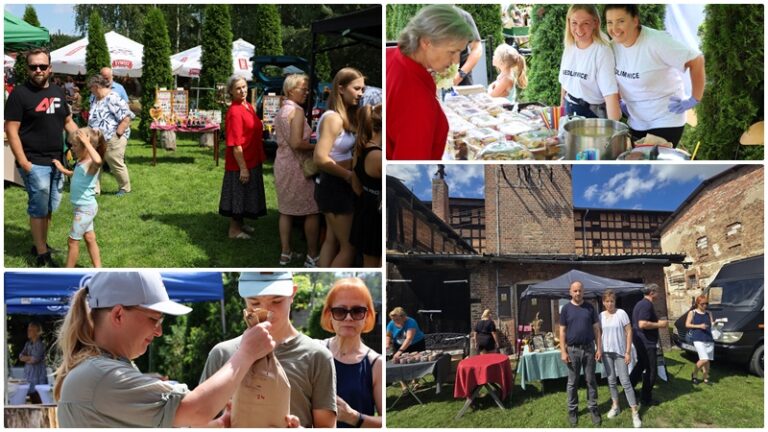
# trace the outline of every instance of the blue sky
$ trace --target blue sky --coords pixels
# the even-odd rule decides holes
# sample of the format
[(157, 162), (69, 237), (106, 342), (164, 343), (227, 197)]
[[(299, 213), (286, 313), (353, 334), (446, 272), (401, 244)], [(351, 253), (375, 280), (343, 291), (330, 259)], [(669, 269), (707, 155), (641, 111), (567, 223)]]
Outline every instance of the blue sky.
[[(62, 33), (72, 35), (77, 35), (75, 28), (75, 21), (74, 4), (33, 4), (42, 26), (47, 28), (51, 34)], [(5, 4), (5, 10), (18, 17), (22, 18), (27, 3), (22, 4)]]
[[(702, 181), (726, 169), (732, 165), (693, 164), (677, 165), (662, 164), (598, 165), (579, 164), (573, 166), (573, 200), (576, 207), (655, 210), (675, 210)], [(483, 165), (446, 165), (445, 171), (451, 197), (483, 198), (484, 174)], [(388, 164), (386, 173), (401, 179), (421, 200), (431, 200), (431, 180), (437, 169), (437, 165), (400, 165)]]

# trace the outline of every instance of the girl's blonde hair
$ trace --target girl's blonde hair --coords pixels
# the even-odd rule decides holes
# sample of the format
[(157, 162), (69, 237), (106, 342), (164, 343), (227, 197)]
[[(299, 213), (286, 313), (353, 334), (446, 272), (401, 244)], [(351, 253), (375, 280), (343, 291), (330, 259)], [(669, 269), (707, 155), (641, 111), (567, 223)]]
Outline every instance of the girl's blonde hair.
[(355, 148), (355, 157), (361, 156), (366, 145), (373, 137), (375, 133), (382, 133), (382, 105), (378, 104), (374, 106), (367, 105), (359, 108), (357, 116), (357, 128)]
[(362, 298), (368, 311), (366, 315), (362, 333), (367, 333), (374, 329), (376, 322), (376, 315), (372, 297), (368, 288), (360, 278), (352, 277), (350, 278), (344, 278), (336, 281), (328, 293), (325, 300), (321, 316), (320, 324), (323, 329), (330, 332), (334, 332), (332, 322), (331, 309), (333, 302), (340, 292), (350, 292)]
[(102, 158), (103, 158), (106, 151), (107, 143), (105, 138), (101, 130), (88, 127), (83, 127), (72, 133), (68, 134), (67, 140), (70, 146), (74, 146), (78, 141), (77, 136), (77, 132), (83, 131), (88, 134), (90, 143)]
[(357, 69), (349, 67), (345, 67), (338, 71), (335, 76), (332, 84), (332, 88), (327, 103), (328, 109), (336, 112), (340, 115), (343, 122), (343, 126), (344, 130), (354, 132), (356, 131), (356, 114), (357, 106), (347, 107), (341, 95), (340, 88), (346, 87), (353, 81), (359, 79), (365, 79), (365, 76)]
[(490, 309), (485, 309), (482, 314), (481, 317), (482, 320), (488, 319), (491, 313)]
[(389, 317), (392, 318), (396, 316), (407, 317), (407, 315), (403, 307), (396, 307), (389, 313)]
[(583, 11), (589, 14), (596, 22), (596, 24), (593, 30), (592, 39), (595, 42), (607, 45), (609, 42), (608, 36), (601, 31), (601, 18), (597, 9), (594, 5), (586, 4), (574, 4), (569, 9), (566, 16), (566, 20), (564, 40), (564, 45), (567, 47), (575, 44), (575, 41), (572, 35), (571, 30), (570, 17), (571, 19), (572, 14), (578, 11)]
[(527, 66), (525, 58), (513, 47), (505, 43), (503, 43), (496, 48), (494, 52), (494, 58), (498, 59), (501, 64), (505, 66), (509, 70), (515, 70), (517, 78), (516, 81), (516, 86), (522, 89), (526, 88), (528, 84), (527, 77)]
[(73, 295), (69, 309), (58, 331), (58, 337), (57, 344), (62, 353), (62, 362), (55, 372), (54, 399), (59, 400), (61, 396), (62, 386), (64, 380), (70, 371), (89, 358), (100, 355), (101, 351), (95, 341), (94, 331), (97, 314), (100, 310), (91, 310), (87, 303), (88, 288), (82, 288)]

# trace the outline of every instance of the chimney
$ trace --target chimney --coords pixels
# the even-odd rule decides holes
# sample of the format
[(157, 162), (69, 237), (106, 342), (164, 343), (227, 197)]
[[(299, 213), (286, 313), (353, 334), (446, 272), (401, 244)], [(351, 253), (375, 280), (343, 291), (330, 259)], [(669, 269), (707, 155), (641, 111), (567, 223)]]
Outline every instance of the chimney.
[(450, 223), (449, 192), (449, 188), (444, 178), (445, 175), (443, 170), (444, 166), (443, 165), (439, 165), (438, 171), (432, 181), (432, 212), (449, 225)]

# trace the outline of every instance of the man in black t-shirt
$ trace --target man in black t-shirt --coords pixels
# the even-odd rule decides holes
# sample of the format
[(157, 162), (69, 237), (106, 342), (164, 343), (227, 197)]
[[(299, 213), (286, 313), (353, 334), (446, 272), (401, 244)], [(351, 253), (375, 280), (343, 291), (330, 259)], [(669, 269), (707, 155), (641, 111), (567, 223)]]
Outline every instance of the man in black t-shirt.
[(579, 281), (574, 281), (570, 286), (571, 301), (562, 307), (560, 314), (560, 348), (562, 361), (566, 363), (568, 369), (567, 392), (568, 416), (571, 426), (576, 426), (578, 422), (578, 384), (583, 367), (588, 389), (588, 401), (587, 405), (594, 425), (601, 425), (601, 418), (597, 405), (597, 399), (596, 362), (602, 358), (602, 347), (600, 321), (597, 312), (592, 304), (583, 301), (583, 284)]
[(44, 49), (34, 49), (27, 54), (27, 62), (30, 76), (28, 82), (23, 85), (17, 85), (5, 104), (5, 131), (19, 171), (24, 182), (28, 195), (28, 213), (30, 217), (30, 226), (34, 244), (33, 251), (37, 256), (36, 264), (40, 266), (55, 266), (47, 242), (48, 229), (52, 213), (59, 207), (63, 185), (63, 177), (51, 162), (55, 159), (63, 162), (63, 129), (73, 134), (78, 128), (72, 119), (63, 89), (48, 82), (52, 72), (49, 52)]
[(641, 403), (647, 406), (656, 405), (659, 403), (652, 399), (652, 392), (657, 373), (657, 344), (659, 340), (659, 329), (667, 327), (668, 320), (659, 320), (652, 304), (658, 296), (659, 286), (655, 284), (649, 284), (644, 287), (644, 298), (635, 305), (632, 315), (633, 343), (637, 352), (638, 362), (630, 374), (630, 378), (633, 388), (642, 379), (643, 383), (641, 395)]

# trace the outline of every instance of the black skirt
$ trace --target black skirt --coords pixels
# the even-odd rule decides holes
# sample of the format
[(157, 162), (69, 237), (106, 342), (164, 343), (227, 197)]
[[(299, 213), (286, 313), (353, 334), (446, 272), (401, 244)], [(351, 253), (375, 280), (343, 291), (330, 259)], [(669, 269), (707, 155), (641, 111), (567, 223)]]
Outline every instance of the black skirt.
[(350, 214), (354, 212), (355, 204), (355, 195), (350, 184), (343, 179), (322, 171), (318, 177), (314, 195), (320, 211), (324, 213), (341, 214)]
[(267, 214), (266, 202), (264, 185), (262, 173), (262, 165), (260, 164), (250, 170), (250, 179), (248, 183), (242, 184), (239, 179), (240, 175), (240, 171), (226, 171), (223, 180), (219, 209), (219, 214), (223, 216), (230, 217), (236, 220), (241, 220), (245, 218), (256, 219)]

